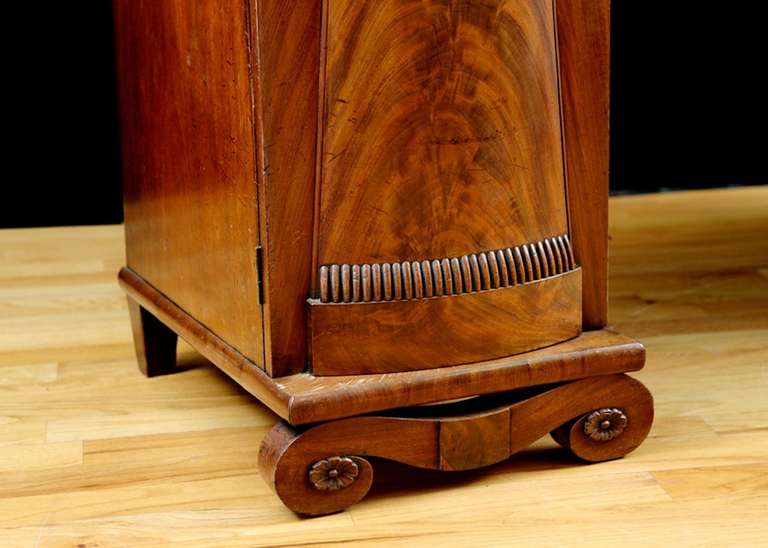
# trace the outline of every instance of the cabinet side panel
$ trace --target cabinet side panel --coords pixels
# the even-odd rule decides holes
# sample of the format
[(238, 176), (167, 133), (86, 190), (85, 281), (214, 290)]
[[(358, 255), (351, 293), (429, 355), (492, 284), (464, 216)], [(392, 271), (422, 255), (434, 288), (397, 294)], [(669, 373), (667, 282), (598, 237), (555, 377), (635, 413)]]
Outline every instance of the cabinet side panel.
[(143, 278), (254, 363), (264, 365), (262, 317), (257, 285), (256, 256), (259, 234), (255, 171), (255, 156), (250, 77), (247, 12), (243, 0), (209, 0), (205, 2), (116, 0), (115, 9), (124, 172), (125, 215), (128, 265)]
[(583, 317), (585, 329), (598, 329), (607, 324), (607, 279), (609, 160), (610, 17), (610, 0), (557, 0), (557, 13), (562, 96), (563, 100), (563, 121), (567, 167), (568, 202), (571, 231), (576, 257), (583, 269)]
[(304, 370), (307, 361), (306, 301), (310, 291), (312, 263), (314, 192), (316, 162), (321, 12), (321, 0), (257, 0), (255, 19), (257, 23), (255, 54), (259, 77), (257, 103), (260, 131), (260, 198), (262, 206), (262, 231), (265, 250), (265, 331), (267, 339), (267, 367), (272, 376), (283, 376)]

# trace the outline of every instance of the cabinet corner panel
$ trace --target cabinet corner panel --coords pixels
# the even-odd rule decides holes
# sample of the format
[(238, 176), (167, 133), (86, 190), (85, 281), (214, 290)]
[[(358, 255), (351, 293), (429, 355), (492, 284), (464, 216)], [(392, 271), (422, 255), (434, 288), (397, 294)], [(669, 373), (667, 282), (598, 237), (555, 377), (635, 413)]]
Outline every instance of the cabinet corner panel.
[(259, 191), (262, 236), (264, 252), (264, 282), (267, 370), (274, 378), (303, 371), (307, 362), (307, 331), (306, 300), (311, 292), (314, 233), (315, 188), (317, 159), (321, 34), (323, 0), (258, 0), (254, 5), (253, 61), (256, 96)]
[(563, 112), (563, 125), (567, 170), (567, 186), (570, 226), (577, 257), (584, 270), (583, 303), (585, 329), (599, 329), (607, 325), (608, 305), (607, 291), (608, 281), (608, 205), (609, 183), (610, 31), (611, 0), (557, 0), (557, 19)]
[(263, 325), (256, 266), (256, 251), (259, 241), (252, 101), (248, 51), (248, 20), (240, 0), (223, 0), (202, 3), (174, 0), (159, 2), (115, 1), (116, 41), (123, 154), (127, 265), (151, 285), (260, 367), (264, 366)]

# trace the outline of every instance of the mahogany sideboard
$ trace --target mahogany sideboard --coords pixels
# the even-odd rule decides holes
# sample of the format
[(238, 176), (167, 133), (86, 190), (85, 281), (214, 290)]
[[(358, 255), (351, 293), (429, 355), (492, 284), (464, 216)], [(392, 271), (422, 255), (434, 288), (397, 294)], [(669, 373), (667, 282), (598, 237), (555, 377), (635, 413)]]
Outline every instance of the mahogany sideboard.
[(297, 513), (317, 515), (341, 510), (364, 498), (374, 477), (369, 455), (439, 470), (465, 470), (498, 462), (547, 434), (583, 460), (600, 461), (624, 456), (645, 440), (653, 420), (653, 400), (643, 385), (625, 374), (644, 367), (643, 345), (606, 328), (609, 63), (609, 0), (115, 0), (115, 12), (123, 154), (127, 264), (118, 277), (128, 297), (139, 366), (149, 376), (173, 372), (179, 335), (283, 419), (262, 441), (259, 466), (283, 502)]

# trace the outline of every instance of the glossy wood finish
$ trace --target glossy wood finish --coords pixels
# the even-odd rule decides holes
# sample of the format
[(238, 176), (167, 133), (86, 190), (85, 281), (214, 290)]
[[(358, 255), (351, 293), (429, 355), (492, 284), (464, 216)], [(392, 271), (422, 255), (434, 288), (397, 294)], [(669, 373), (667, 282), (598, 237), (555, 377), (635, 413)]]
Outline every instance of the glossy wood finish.
[(406, 301), (326, 304), (314, 302), (310, 309), (313, 373), (317, 375), (342, 375), (384, 373), (435, 368), (476, 362), (518, 354), (574, 338), (581, 332), (581, 271), (577, 270), (517, 286)]
[(136, 302), (128, 297), (128, 305), (137, 360), (140, 371), (148, 378), (173, 372), (176, 364), (177, 342), (177, 334)]
[(304, 373), (273, 379), (240, 354), (129, 269), (121, 269), (120, 286), (135, 300), (281, 417), (295, 426), (367, 413), (459, 398), (594, 376), (641, 370), (645, 362), (645, 350), (641, 344), (609, 330), (587, 332), (571, 340), (542, 349), (496, 360), (442, 368), (383, 374), (326, 376), (322, 377)]
[[(496, 463), (523, 449), (541, 437), (567, 423), (569, 429), (568, 446), (576, 455), (593, 462), (620, 458), (638, 447), (648, 435), (653, 419), (653, 398), (640, 382), (623, 375), (590, 378), (539, 391), (536, 395), (509, 395), (510, 402), (484, 410), (475, 410), (482, 402), (458, 403), (458, 409), (435, 408), (431, 417), (418, 412), (412, 418), (407, 415), (355, 417), (323, 424), (297, 433), (283, 423), (277, 425), (264, 439), (260, 452), (259, 464), (261, 472), (286, 506), (297, 513), (313, 515), (332, 513), (346, 508), (362, 499), (371, 485), (372, 472), (368, 457), (381, 457), (424, 468), (455, 471), (472, 469)], [(307, 478), (307, 472), (316, 461), (335, 457), (354, 459), (357, 466), (350, 484), (334, 490), (319, 489)], [(627, 421), (622, 431), (610, 440), (596, 441), (586, 435), (583, 424), (585, 414), (607, 407), (620, 409)]]
[(259, 195), (261, 204), (261, 228), (264, 257), (266, 363), (268, 372), (275, 377), (303, 371), (307, 361), (307, 328), (305, 302), (310, 293), (312, 277), (313, 222), (320, 68), (321, 0), (257, 0), (250, 2), (251, 10), (255, 99), (258, 115), (255, 130), (258, 146)]
[(556, 5), (564, 137), (567, 169), (568, 208), (571, 234), (576, 252), (576, 257), (583, 270), (583, 316), (585, 329), (599, 329), (607, 324), (608, 239), (609, 129), (610, 45), (610, 0), (557, 0)]
[(162, 292), (173, 295), (175, 303), (259, 366), (264, 366), (261, 304), (259, 300), (256, 266), (256, 250), (259, 240), (253, 110), (248, 36), (250, 32), (242, 0), (137, 2), (133, 0), (118, 0), (114, 3), (123, 152), (127, 263)]
[(457, 256), (542, 240), (567, 232), (553, 5), (552, 0), (492, 0), (448, 3), (434, 0), (383, 0), (375, 3), (350, 0), (327, 0), (326, 60), (319, 210), (317, 264), (362, 264)]

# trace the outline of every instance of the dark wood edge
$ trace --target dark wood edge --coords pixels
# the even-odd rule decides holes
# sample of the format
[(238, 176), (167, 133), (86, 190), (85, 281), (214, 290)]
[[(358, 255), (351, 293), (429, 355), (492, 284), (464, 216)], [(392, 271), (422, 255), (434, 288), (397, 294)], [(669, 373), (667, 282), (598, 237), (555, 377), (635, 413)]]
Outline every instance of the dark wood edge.
[(436, 369), (384, 374), (315, 377), (307, 372), (274, 379), (179, 307), (129, 268), (123, 268), (119, 275), (120, 284), (126, 293), (272, 410), (293, 425), (306, 424), (417, 405), (589, 377), (641, 370), (645, 362), (645, 349), (640, 343), (607, 329), (587, 332), (576, 338), (547, 348), (496, 360)]

